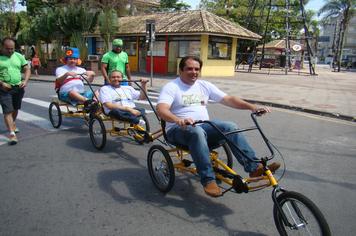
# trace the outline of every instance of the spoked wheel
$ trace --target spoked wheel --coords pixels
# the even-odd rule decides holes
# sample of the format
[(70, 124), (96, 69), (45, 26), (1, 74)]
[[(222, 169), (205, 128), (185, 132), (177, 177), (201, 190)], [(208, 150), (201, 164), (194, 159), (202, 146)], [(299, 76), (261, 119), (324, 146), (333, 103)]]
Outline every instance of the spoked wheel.
[(105, 126), (103, 122), (99, 117), (95, 116), (94, 117), (90, 119), (89, 126), (89, 132), (91, 141), (95, 148), (99, 150), (103, 149), (106, 143), (106, 131)]
[(62, 120), (62, 116), (60, 108), (57, 102), (51, 102), (49, 106), (49, 118), (51, 123), (54, 128), (59, 128), (61, 126)]
[(171, 190), (174, 184), (175, 178), (175, 172), (172, 160), (167, 150), (163, 147), (159, 145), (155, 145), (150, 148), (148, 154), (147, 163), (150, 176), (154, 184), (160, 191), (165, 193)]
[(214, 150), (218, 153), (218, 159), (222, 161), (224, 163), (229, 167), (232, 168), (233, 164), (233, 159), (231, 150), (227, 143), (226, 142)]
[(281, 194), (277, 197), (277, 201), (287, 218), (289, 225), (286, 225), (282, 218), (281, 214), (278, 210), (276, 204), (274, 207), (273, 212), (275, 224), (277, 228), (279, 233), (283, 236), (288, 235), (318, 235), (327, 236), (331, 235), (329, 227), (323, 215), (316, 205), (309, 199), (300, 193), (287, 191)]
[(147, 135), (148, 135), (150, 131), (150, 127), (149, 122), (145, 115), (142, 115), (141, 119), (145, 122), (145, 125), (143, 126), (140, 125), (140, 130), (136, 131), (136, 129), (133, 135), (132, 135), (136, 142), (140, 144), (142, 144), (146, 141)]

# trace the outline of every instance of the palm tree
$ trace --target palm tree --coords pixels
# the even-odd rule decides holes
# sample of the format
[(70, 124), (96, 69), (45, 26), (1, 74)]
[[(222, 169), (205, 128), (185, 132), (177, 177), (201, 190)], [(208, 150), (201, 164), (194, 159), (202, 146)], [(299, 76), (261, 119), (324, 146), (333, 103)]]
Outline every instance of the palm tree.
[(338, 39), (336, 43), (336, 47), (334, 56), (334, 60), (337, 64), (337, 71), (340, 72), (341, 62), (341, 56), (343, 48), (345, 32), (348, 26), (351, 19), (355, 14), (356, 10), (356, 0), (328, 0), (320, 10), (319, 9), (318, 16), (324, 14), (323, 21), (327, 21), (327, 19), (334, 18), (341, 19), (340, 27), (338, 33)]

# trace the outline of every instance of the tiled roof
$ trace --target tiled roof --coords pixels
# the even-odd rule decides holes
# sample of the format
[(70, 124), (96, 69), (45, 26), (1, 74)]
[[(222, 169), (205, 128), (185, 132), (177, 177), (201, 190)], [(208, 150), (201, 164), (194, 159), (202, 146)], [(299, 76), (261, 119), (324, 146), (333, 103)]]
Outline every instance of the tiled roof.
[[(275, 40), (270, 42), (266, 44), (265, 45), (265, 49), (280, 49), (284, 50), (285, 48), (285, 39), (278, 39), (280, 40)], [(291, 49), (294, 45), (297, 45), (295, 44), (301, 45), (301, 46), (303, 50), (303, 45), (298, 42), (291, 40), (289, 40)], [(258, 48), (262, 48), (262, 45), (259, 45)]]
[(207, 34), (224, 35), (241, 38), (257, 40), (261, 39), (261, 36), (246, 29), (237, 24), (236, 24), (216, 15), (204, 10), (195, 10), (191, 11), (184, 11), (165, 13), (159, 13), (147, 15), (123, 17), (119, 18), (119, 28), (118, 35), (144, 35), (146, 28), (146, 19), (154, 19), (156, 23), (155, 28), (157, 34)]

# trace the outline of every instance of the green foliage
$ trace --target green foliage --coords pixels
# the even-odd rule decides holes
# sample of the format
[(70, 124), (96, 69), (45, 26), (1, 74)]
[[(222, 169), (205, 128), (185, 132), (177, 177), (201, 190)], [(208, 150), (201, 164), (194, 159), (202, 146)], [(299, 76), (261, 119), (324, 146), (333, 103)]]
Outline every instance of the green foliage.
[(85, 39), (83, 35), (85, 33), (92, 32), (95, 28), (97, 21), (99, 12), (88, 8), (84, 6), (70, 5), (69, 6), (61, 9), (59, 11), (58, 25), (65, 37), (70, 38), (71, 46), (78, 47), (81, 52), (81, 58), (83, 62), (87, 59), (88, 51), (86, 44)]
[[(229, 20), (235, 22), (251, 31), (261, 35), (263, 35), (267, 27), (267, 29), (265, 41), (267, 42), (277, 38), (284, 38), (286, 35), (286, 15), (289, 14), (290, 28), (291, 30), (290, 35), (296, 37), (300, 35), (303, 28), (303, 23), (301, 15), (300, 2), (299, 0), (290, 0), (290, 8), (289, 12), (286, 11), (285, 0), (209, 0), (201, 0), (200, 7)], [(307, 17), (307, 22), (312, 21), (313, 14), (309, 13)], [(267, 19), (270, 1), (272, 5), (268, 22)], [(252, 46), (253, 42), (249, 42), (245, 47)], [(303, 0), (304, 4), (305, 4), (309, 1)]]
[(68, 5), (70, 6), (59, 9), (59, 26), (62, 31), (64, 35), (69, 37), (75, 32), (79, 32), (84, 33), (93, 31), (95, 27), (97, 22), (98, 12), (83, 6), (73, 5)]
[(109, 51), (109, 44), (112, 40), (119, 27), (118, 22), (117, 14), (115, 10), (108, 8), (104, 8), (100, 13), (98, 17), (98, 26), (100, 33), (101, 36), (104, 40), (104, 46), (105, 51)]
[(190, 9), (191, 6), (190, 5), (185, 3), (179, 2), (176, 0), (161, 0), (159, 10), (162, 11), (177, 11), (186, 10)]

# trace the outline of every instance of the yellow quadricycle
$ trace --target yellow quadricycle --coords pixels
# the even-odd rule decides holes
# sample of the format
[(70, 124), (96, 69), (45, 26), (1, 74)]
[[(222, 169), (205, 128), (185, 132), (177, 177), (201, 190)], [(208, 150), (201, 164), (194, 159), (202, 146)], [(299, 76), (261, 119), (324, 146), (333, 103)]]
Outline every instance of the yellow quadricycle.
[[(259, 113), (252, 113), (251, 116), (255, 126), (244, 129), (240, 129), (227, 133), (223, 133), (213, 122), (207, 121), (198, 121), (194, 124), (205, 123), (210, 125), (224, 137), (225, 142), (210, 149), (210, 155), (213, 168), (219, 187), (222, 188), (222, 195), (228, 192), (241, 193), (247, 193), (263, 189), (267, 187), (272, 187), (273, 215), (276, 227), (281, 235), (331, 235), (327, 221), (316, 205), (308, 198), (298, 192), (288, 191), (279, 186), (278, 180), (273, 174), (269, 168), (267, 163), (274, 158), (274, 150), (278, 151), (267, 138), (256, 120)], [(168, 143), (164, 132), (164, 145), (153, 145), (149, 150), (147, 158), (147, 164), (149, 173), (153, 183), (158, 190), (164, 193), (169, 192), (173, 187), (175, 180), (175, 171), (197, 174), (197, 170), (191, 157), (187, 147), (177, 146)], [(231, 151), (229, 147), (233, 147), (239, 149), (243, 153), (237, 146), (228, 139), (229, 135), (237, 133), (250, 131), (257, 129), (271, 154), (260, 158), (255, 162), (262, 163), (264, 174), (258, 177), (243, 177), (233, 169), (232, 163), (233, 163)], [(165, 123), (161, 121), (162, 129), (165, 130)]]

